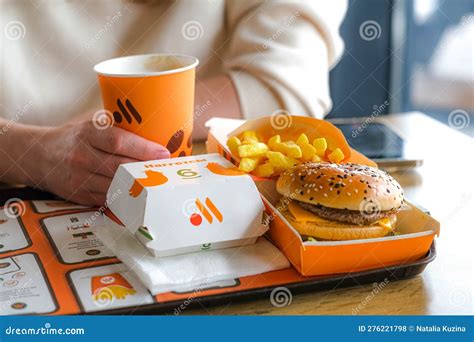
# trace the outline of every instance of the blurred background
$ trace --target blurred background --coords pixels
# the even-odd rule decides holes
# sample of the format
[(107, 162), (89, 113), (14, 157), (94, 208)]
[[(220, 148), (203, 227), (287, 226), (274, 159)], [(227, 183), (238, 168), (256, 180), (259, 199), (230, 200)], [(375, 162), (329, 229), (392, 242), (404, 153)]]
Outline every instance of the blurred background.
[(334, 103), (329, 117), (346, 117), (363, 116), (412, 111), (421, 111), (446, 124), (474, 138), (474, 60), (474, 0), (349, 0), (349, 8), (340, 32), (345, 42), (346, 50), (340, 62), (331, 73), (331, 93)]

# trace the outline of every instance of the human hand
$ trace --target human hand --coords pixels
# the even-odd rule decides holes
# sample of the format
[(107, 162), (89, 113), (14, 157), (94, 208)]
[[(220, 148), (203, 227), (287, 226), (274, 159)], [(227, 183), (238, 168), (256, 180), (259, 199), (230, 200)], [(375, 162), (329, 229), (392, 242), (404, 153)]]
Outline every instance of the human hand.
[(33, 181), (34, 185), (63, 197), (67, 200), (86, 205), (101, 205), (105, 203), (107, 190), (119, 165), (125, 163), (157, 159), (170, 158), (170, 153), (165, 147), (117, 127), (109, 127), (105, 129), (97, 128), (91, 120), (86, 122), (74, 123), (55, 128), (47, 128), (39, 134), (38, 141), (29, 152), (28, 160), (35, 161), (28, 166), (29, 174)]

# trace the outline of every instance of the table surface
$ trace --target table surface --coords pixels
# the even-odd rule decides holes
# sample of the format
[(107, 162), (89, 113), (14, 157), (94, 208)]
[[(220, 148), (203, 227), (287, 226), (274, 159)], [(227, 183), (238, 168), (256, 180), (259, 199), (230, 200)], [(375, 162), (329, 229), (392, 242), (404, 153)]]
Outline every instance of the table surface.
[[(474, 280), (473, 263), (474, 225), (472, 220), (474, 183), (473, 179), (474, 161), (473, 157), (474, 143), (472, 139), (420, 113), (406, 113), (386, 116), (379, 120), (388, 125), (407, 141), (416, 146), (424, 160), (423, 166), (411, 171), (392, 173), (404, 188), (408, 199), (428, 209), (441, 224), (441, 233), (437, 241), (437, 258), (419, 276), (406, 280), (390, 282), (374, 296), (372, 284), (355, 287), (293, 295), (291, 304), (282, 308), (273, 307), (269, 299), (229, 304), (225, 306), (204, 307), (185, 311), (184, 314), (220, 314), (321, 315), (351, 314), (356, 306), (359, 314), (366, 315), (390, 314), (395, 315), (416, 315), (473, 314)], [(205, 152), (204, 144), (197, 144), (194, 150), (196, 154)]]
[[(437, 257), (425, 270), (421, 275), (410, 279), (390, 282), (374, 296), (372, 284), (349, 288), (334, 289), (329, 291), (294, 294), (290, 305), (281, 308), (273, 307), (269, 299), (233, 303), (228, 305), (186, 309), (182, 314), (225, 315), (243, 314), (296, 315), (326, 315), (351, 314), (356, 307), (359, 314), (366, 315), (390, 314), (395, 315), (424, 315), (473, 314), (474, 282), (473, 256), (472, 251), (474, 240), (474, 225), (472, 221), (474, 184), (473, 172), (474, 168), (474, 141), (467, 136), (421, 113), (406, 113), (386, 116), (378, 119), (388, 125), (401, 136), (419, 149), (424, 161), (423, 166), (411, 171), (391, 173), (402, 185), (409, 200), (428, 209), (441, 224), (441, 233), (437, 241)], [(195, 154), (205, 153), (205, 143), (197, 143), (194, 149)]]

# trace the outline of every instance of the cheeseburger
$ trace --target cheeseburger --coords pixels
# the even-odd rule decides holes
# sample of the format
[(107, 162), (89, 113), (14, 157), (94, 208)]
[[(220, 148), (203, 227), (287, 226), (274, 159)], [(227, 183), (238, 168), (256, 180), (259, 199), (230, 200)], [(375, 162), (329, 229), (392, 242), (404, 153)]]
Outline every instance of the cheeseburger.
[(304, 163), (293, 167), (281, 174), (277, 182), (277, 191), (283, 196), (280, 207), (282, 214), (300, 234), (313, 237), (320, 240), (347, 240), (383, 237), (393, 232), (396, 220), (396, 215), (403, 203), (404, 199), (403, 191), (398, 182), (385, 172), (368, 166), (355, 164), (313, 163)]

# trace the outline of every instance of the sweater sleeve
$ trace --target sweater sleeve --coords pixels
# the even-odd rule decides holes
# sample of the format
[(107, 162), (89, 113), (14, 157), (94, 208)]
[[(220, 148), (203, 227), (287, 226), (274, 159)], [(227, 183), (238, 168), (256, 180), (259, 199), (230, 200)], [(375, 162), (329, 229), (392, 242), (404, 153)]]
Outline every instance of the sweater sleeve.
[(332, 104), (329, 93), (329, 71), (337, 62), (343, 52), (343, 42), (338, 33), (339, 27), (344, 17), (347, 5), (345, 0), (327, 1), (320, 0), (304, 1), (259, 1), (255, 0), (239, 1), (227, 1), (226, 13), (228, 30), (230, 34), (228, 52), (224, 59), (224, 68), (233, 81), (238, 94), (244, 117), (248, 119), (270, 114), (274, 111), (284, 109), (295, 115), (303, 115), (321, 118), (330, 111)]

